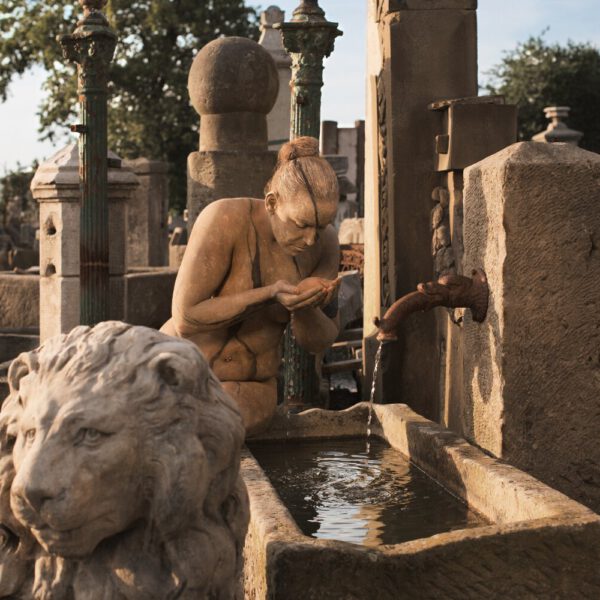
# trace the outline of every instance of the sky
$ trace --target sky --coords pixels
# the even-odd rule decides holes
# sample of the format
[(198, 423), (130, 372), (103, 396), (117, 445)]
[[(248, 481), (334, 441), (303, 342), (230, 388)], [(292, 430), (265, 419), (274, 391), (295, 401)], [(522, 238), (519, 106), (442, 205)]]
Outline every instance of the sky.
[[(591, 42), (600, 48), (600, 0), (479, 0), (478, 19), (479, 82), (483, 83), (490, 68), (501, 60), (504, 52), (512, 49), (532, 35), (537, 35), (547, 28), (545, 39), (549, 42)], [(338, 121), (340, 125), (352, 124), (355, 120), (364, 118), (365, 111), (366, 21), (366, 8), (368, 0), (320, 0), (321, 7), (325, 10), (328, 20), (337, 22), (344, 35), (336, 40), (334, 53), (325, 63), (324, 84), (322, 102), (322, 119)], [(38, 142), (38, 107), (43, 97), (42, 84), (45, 77), (41, 69), (34, 69), (12, 83), (7, 102), (0, 104), (0, 173), (19, 164), (28, 165), (35, 159), (41, 160), (48, 157), (56, 150), (47, 142)], [(284, 10), (288, 19), (300, 0), (272, 0)], [(256, 6), (259, 2), (248, 0), (248, 4)], [(263, 9), (269, 3), (261, 3)]]

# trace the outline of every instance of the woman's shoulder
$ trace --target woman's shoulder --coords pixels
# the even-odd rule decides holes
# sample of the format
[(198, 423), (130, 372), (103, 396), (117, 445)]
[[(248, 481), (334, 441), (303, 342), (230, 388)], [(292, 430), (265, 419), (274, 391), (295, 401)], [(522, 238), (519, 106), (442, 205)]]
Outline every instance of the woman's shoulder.
[(212, 226), (219, 225), (226, 226), (229, 231), (234, 231), (237, 233), (248, 226), (248, 217), (253, 207), (259, 200), (248, 198), (240, 197), (238, 198), (225, 198), (214, 201), (207, 205), (199, 214), (196, 222), (204, 225), (209, 224)]

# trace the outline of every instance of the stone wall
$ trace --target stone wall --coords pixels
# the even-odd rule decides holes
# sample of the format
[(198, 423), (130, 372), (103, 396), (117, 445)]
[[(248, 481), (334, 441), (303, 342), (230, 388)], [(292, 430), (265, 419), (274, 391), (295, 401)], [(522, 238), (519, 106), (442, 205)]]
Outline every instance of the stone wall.
[[(159, 328), (171, 317), (171, 301), (177, 270), (168, 268), (148, 268), (135, 270), (120, 278), (111, 277), (111, 291), (119, 283), (119, 288), (115, 293), (126, 302), (124, 308), (117, 307), (120, 312), (119, 318), (131, 324)], [(11, 273), (0, 273), (0, 329), (16, 330), (20, 329), (35, 330), (40, 328), (40, 279), (44, 279), (37, 275), (18, 275)]]
[(600, 393), (600, 298), (598, 290), (600, 275), (600, 156), (565, 144), (541, 144), (532, 142), (515, 144), (465, 170), (464, 217), (465, 272), (477, 266), (486, 270), (491, 291), (488, 315), (484, 323), (478, 325), (465, 316), (464, 367), (464, 403), (460, 408), (463, 426), (462, 434), (482, 447), (596, 510), (600, 510), (600, 448), (597, 431)]
[(9, 272), (0, 273), (0, 329), (25, 329), (38, 328), (40, 307), (39, 300), (39, 285), (40, 277), (36, 275), (19, 275)]

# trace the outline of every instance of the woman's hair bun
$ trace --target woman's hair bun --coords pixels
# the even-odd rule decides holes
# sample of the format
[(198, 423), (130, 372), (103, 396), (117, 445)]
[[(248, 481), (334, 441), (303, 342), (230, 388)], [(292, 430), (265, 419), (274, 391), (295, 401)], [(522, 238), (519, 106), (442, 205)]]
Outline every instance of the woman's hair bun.
[(304, 157), (312, 157), (319, 156), (319, 143), (317, 139), (309, 136), (303, 136), (290, 141), (283, 145), (280, 149), (278, 155), (278, 163), (280, 164)]

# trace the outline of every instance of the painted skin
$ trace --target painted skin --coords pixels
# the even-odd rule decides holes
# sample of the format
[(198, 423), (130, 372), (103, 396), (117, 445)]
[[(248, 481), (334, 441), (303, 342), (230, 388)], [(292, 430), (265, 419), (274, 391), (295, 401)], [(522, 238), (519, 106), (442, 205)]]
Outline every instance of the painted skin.
[(280, 361), (280, 340), (292, 312), (294, 334), (299, 344), (310, 352), (319, 353), (335, 340), (338, 332), (337, 318), (328, 318), (321, 309), (331, 301), (338, 284), (339, 247), (335, 230), (331, 225), (337, 208), (336, 201), (314, 204), (306, 190), (291, 199), (281, 199), (271, 192), (264, 200), (243, 198), (225, 199), (212, 203), (199, 216), (194, 226), (176, 282), (173, 298), (173, 316), (160, 331), (192, 340), (204, 354), (226, 390), (236, 401), (240, 409), (248, 435), (259, 432), (267, 426), (275, 411), (277, 400), (276, 378)]

